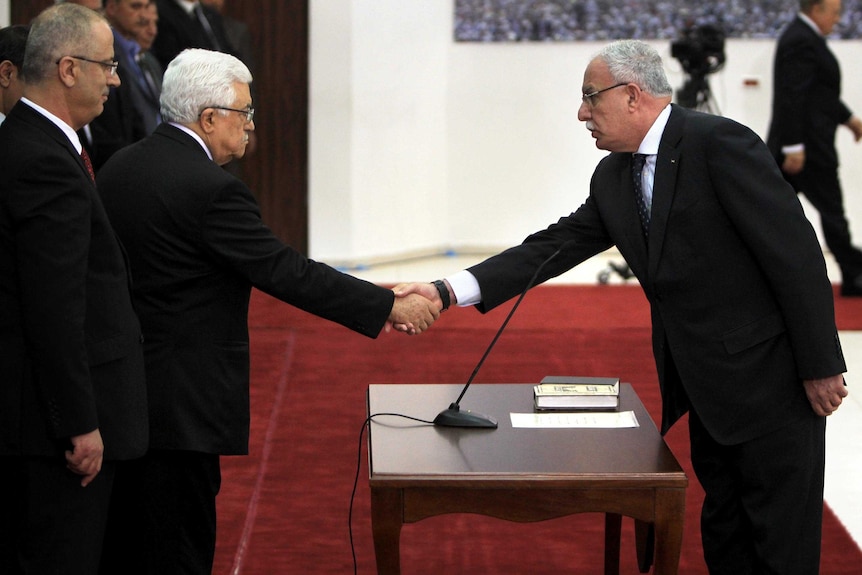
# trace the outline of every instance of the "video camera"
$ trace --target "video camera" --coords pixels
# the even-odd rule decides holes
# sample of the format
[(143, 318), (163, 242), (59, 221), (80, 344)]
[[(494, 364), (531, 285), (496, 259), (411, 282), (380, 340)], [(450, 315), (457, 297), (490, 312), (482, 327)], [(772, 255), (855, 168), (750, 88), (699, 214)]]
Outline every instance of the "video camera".
[(684, 72), (694, 77), (702, 77), (717, 71), (724, 65), (726, 58), (724, 47), (725, 35), (723, 31), (713, 25), (704, 25), (702, 26), (692, 26), (685, 29), (679, 38), (671, 43), (671, 55), (681, 62)]

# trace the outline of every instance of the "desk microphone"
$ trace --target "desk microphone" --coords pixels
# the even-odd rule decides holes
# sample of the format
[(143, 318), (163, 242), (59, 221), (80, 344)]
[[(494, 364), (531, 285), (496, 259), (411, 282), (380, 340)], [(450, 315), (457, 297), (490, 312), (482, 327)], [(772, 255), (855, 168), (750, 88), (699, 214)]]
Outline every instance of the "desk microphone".
[(497, 428), (497, 421), (492, 417), (469, 410), (460, 411), (460, 402), (479, 370), (526, 294), (528, 290), (532, 288), (541, 270), (565, 248), (575, 243), (571, 241), (564, 244), (545, 260), (539, 266), (516, 302), (478, 363), (456, 401), (437, 415), (433, 422), (435, 425), (453, 427)]

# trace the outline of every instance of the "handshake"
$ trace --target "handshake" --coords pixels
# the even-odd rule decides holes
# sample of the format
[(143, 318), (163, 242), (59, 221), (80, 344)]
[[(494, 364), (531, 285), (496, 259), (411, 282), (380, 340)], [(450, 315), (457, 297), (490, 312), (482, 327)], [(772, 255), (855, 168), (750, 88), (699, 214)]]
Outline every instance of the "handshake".
[(453, 300), (448, 284), (443, 282), (435, 283), (402, 283), (393, 288), (396, 297), (386, 325), (386, 332), (393, 328), (398, 331), (411, 335), (419, 334), (428, 329), (439, 317), (441, 312), (449, 307), (449, 302)]

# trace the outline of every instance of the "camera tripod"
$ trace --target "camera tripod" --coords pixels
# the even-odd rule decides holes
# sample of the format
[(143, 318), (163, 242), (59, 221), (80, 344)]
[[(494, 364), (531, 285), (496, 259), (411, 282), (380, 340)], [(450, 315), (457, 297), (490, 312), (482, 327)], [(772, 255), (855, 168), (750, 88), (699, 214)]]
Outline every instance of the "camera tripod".
[(720, 115), (720, 111), (713, 97), (706, 74), (690, 74), (682, 86), (677, 92), (677, 103), (683, 107), (707, 113)]

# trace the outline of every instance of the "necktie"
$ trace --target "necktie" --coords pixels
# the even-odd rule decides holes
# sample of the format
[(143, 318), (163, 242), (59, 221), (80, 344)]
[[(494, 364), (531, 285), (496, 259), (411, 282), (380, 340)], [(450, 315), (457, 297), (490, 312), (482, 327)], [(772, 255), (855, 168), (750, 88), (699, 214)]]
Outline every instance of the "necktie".
[(85, 148), (82, 147), (80, 154), (91, 180), (95, 183), (95, 174), (93, 166), (90, 157)]
[(211, 49), (217, 51), (224, 51), (213, 29), (209, 20), (205, 14), (200, 4), (196, 4), (193, 11), (201, 26), (207, 38), (211, 44)]
[(647, 154), (633, 154), (631, 165), (635, 199), (638, 213), (641, 223), (644, 235), (648, 240), (650, 217), (650, 213), (643, 194), (642, 173), (646, 160)]

